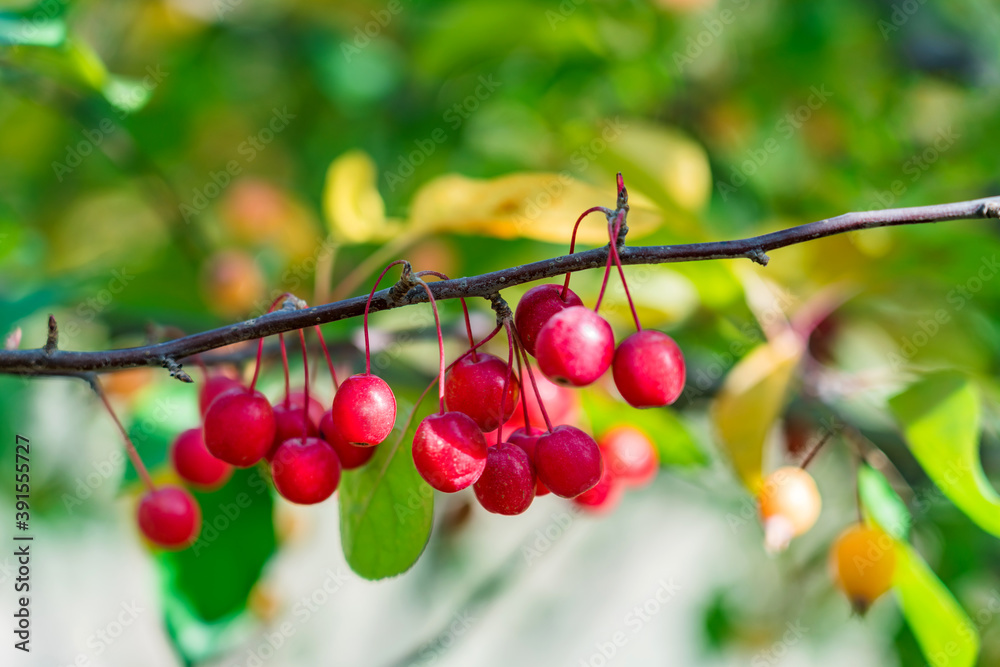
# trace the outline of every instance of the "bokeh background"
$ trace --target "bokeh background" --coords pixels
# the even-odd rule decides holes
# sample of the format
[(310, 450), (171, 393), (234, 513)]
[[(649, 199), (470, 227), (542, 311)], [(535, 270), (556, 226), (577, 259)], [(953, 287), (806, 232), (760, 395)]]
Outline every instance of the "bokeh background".
[[(852, 211), (965, 200), (999, 194), (1000, 10), (987, 1), (569, 0), (557, 2), (197, 0), (4, 2), (0, 20), (0, 318), (4, 335), (20, 330), (22, 348), (41, 345), (49, 312), (59, 320), (64, 350), (122, 347), (244, 320), (286, 289), (314, 304), (367, 291), (379, 266), (396, 257), (458, 277), (564, 254), (575, 215), (592, 205), (614, 205), (614, 173), (623, 171), (633, 199), (631, 243), (658, 244), (739, 238)], [(548, 495), (517, 519), (487, 515), (468, 492), (436, 499), (433, 535), (416, 567), (391, 581), (369, 582), (351, 572), (340, 548), (337, 502), (302, 509), (261, 491), (248, 512), (225, 519), (231, 495), (205, 497), (206, 519), (219, 519), (219, 537), (201, 560), (151, 554), (132, 522), (137, 487), (113, 425), (83, 382), (0, 377), (3, 469), (12, 470), (15, 432), (32, 440), (34, 644), (30, 657), (3, 646), (3, 664), (62, 665), (654, 665), (915, 665), (928, 661), (892, 594), (861, 620), (832, 586), (825, 562), (831, 541), (856, 516), (854, 448), (838, 434), (811, 465), (825, 503), (818, 526), (778, 557), (765, 554), (752, 498), (735, 473), (711, 410), (729, 369), (791, 322), (817, 324), (806, 351), (777, 384), (780, 414), (760, 413), (767, 469), (796, 459), (833, 418), (856, 429), (914, 516), (909, 538), (976, 627), (982, 666), (1000, 663), (1000, 547), (933, 486), (906, 446), (886, 399), (929, 370), (959, 371), (980, 389), (983, 467), (996, 482), (1000, 281), (994, 280), (1000, 240), (994, 222), (964, 221), (862, 232), (775, 251), (768, 267), (725, 261), (625, 269), (645, 325), (674, 335), (687, 355), (689, 392), (672, 408), (641, 416), (614, 402), (610, 385), (577, 396), (569, 418), (598, 430), (636, 420), (656, 439), (664, 467), (652, 486), (629, 492), (612, 512), (594, 517)], [(106, 387), (157, 477), (171, 479), (164, 452), (172, 437), (197, 423), (196, 390), (156, 369), (106, 376)], [(374, 316), (375, 365), (408, 405), (434, 374), (436, 343), (425, 306)], [(343, 373), (362, 368), (358, 321), (324, 326)], [(604, 312), (621, 337), (631, 328), (622, 290), (614, 277)], [(442, 304), (450, 356), (460, 352), (463, 333), (457, 303)], [(3, 616), (12, 608), (13, 558), (0, 556)], [(574, 277), (574, 289), (591, 304), (600, 285), (599, 271)], [(473, 321), (480, 336), (493, 327), (487, 303), (473, 302)], [(594, 220), (583, 225), (583, 245), (600, 245), (604, 226)], [(280, 395), (280, 366), (265, 366), (264, 390)], [(13, 515), (11, 476), (4, 474), (3, 517)], [(327, 401), (333, 388), (321, 372), (315, 390)], [(527, 286), (503, 292), (512, 305)]]

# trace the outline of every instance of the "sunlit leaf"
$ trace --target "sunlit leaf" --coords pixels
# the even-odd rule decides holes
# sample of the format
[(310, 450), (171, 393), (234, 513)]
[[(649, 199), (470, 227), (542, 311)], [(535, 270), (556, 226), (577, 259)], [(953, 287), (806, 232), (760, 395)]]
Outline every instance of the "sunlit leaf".
[(995, 535), (1000, 535), (1000, 497), (985, 476), (979, 458), (978, 447), (980, 428), (980, 397), (977, 388), (965, 376), (952, 372), (943, 372), (930, 375), (890, 400), (891, 409), (903, 427), (906, 439), (913, 454), (931, 479), (952, 502), (982, 528)]
[(358, 150), (352, 150), (335, 159), (328, 168), (323, 195), (323, 207), (330, 234), (336, 240), (352, 243), (383, 241), (398, 232), (398, 223), (386, 219), (384, 202), (376, 187), (377, 173), (376, 165), (366, 153)]
[(911, 546), (903, 542), (896, 542), (896, 570), (893, 586), (898, 594), (903, 613), (929, 664), (953, 667), (969, 667), (975, 664), (979, 648), (979, 638), (977, 630), (962, 608), (944, 585)]
[(433, 410), (434, 401), (424, 401), (404, 435), (395, 430), (386, 442), (380, 445), (371, 460), (362, 468), (344, 473), (339, 489), (342, 547), (349, 565), (358, 575), (372, 580), (395, 576), (409, 569), (421, 554), (429, 538), (433, 515), (433, 492), (416, 470), (412, 456), (412, 439), (419, 421)]
[[(567, 244), (574, 222), (584, 210), (599, 205), (614, 208), (616, 193), (612, 182), (600, 187), (593, 186), (564, 174), (548, 173), (519, 173), (491, 179), (474, 179), (459, 175), (446, 175), (432, 181), (419, 190), (412, 203), (408, 225), (413, 229), (422, 232), (453, 232), (505, 238), (527, 238)], [(664, 220), (661, 212), (644, 197), (630, 197), (629, 238), (638, 237), (655, 230)], [(607, 220), (600, 214), (595, 214), (581, 225), (579, 239), (583, 244), (598, 245), (608, 243)]]
[(599, 436), (617, 425), (627, 424), (642, 430), (653, 442), (656, 448), (661, 466), (702, 466), (708, 463), (708, 457), (696, 441), (686, 426), (670, 408), (643, 410), (634, 409), (608, 395), (601, 389), (586, 389), (581, 392), (582, 405), (595, 435)]
[(905, 541), (908, 537), (909, 530), (912, 520), (909, 510), (887, 480), (884, 475), (868, 465), (862, 465), (858, 472), (858, 490), (863, 506), (877, 524), (888, 534), (898, 540)]
[(768, 433), (783, 409), (787, 398), (788, 388), (804, 349), (802, 340), (789, 331), (782, 336), (758, 346), (732, 368), (714, 402), (712, 414), (716, 428), (723, 445), (740, 477), (749, 489), (755, 492), (762, 479), (763, 452)]

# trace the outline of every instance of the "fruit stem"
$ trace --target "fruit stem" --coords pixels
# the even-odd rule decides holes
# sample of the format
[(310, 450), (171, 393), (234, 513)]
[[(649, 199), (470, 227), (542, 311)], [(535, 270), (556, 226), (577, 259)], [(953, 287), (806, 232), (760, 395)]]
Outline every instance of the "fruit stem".
[(445, 381), (446, 364), (443, 337), (441, 327), (439, 314), (435, 298), (429, 286), (422, 278), (417, 277), (417, 279), (427, 294), (434, 315), (439, 347), (439, 410), (441, 415), (445, 413), (444, 387)]
[(308, 437), (309, 407), (309, 375), (307, 349), (304, 333), (302, 329), (299, 329), (298, 332), (300, 339), (303, 363), (304, 384), (303, 425), (303, 440)]
[[(579, 226), (584, 218), (591, 213), (600, 211), (608, 215), (612, 213), (604, 207), (596, 206), (586, 210), (581, 214), (575, 223), (571, 237), (571, 241), (569, 250), (569, 254), (573, 254), (575, 250), (575, 244)], [(567, 272), (565, 278), (561, 295), (561, 299), (565, 301), (568, 293), (571, 275), (571, 272)]]
[(91, 387), (101, 400), (105, 407), (117, 426), (124, 440), (126, 452), (133, 466), (144, 484), (151, 493), (157, 489), (156, 488), (148, 472), (126, 430), (113, 409), (98, 379), (95, 376), (91, 381)]
[(827, 431), (821, 439), (806, 456), (802, 461), (799, 467), (804, 470), (815, 457), (823, 446), (830, 440), (833, 434), (832, 432)]
[(339, 390), (339, 382), (335, 370), (333, 362), (320, 327), (318, 325), (314, 325), (315, 332), (318, 338), (328, 366), (335, 391)]
[(286, 404), (289, 399), (290, 389), (289, 366), (287, 352), (283, 333), (279, 335), (279, 343), (281, 354), (284, 374), (285, 392), (285, 398)]
[(514, 344), (512, 331), (510, 326), (507, 327), (508, 341), (508, 366), (500, 398), (499, 415), (499, 424), (497, 430), (497, 446), (503, 442), (503, 430), (505, 419), (505, 409), (507, 393), (510, 386), (513, 370)]
[(609, 280), (613, 256), (609, 251), (606, 264), (604, 276), (602, 281), (602, 285), (594, 309), (594, 313), (598, 312), (605, 293), (606, 288)]
[(526, 429), (530, 435), (531, 427), (527, 405), (527, 394), (525, 390), (523, 368), (520, 354), (516, 354), (515, 357), (517, 365), (519, 382), (521, 390), (520, 393), (520, 401)]
[(508, 320), (505, 324), (513, 333), (515, 343), (515, 347), (524, 358), (524, 362), (533, 390), (548, 431), (552, 432), (553, 429), (552, 424), (546, 410), (536, 383), (532, 369), (525, 350), (515, 327), (514, 328)]
[(258, 346), (254, 374), (248, 391), (252, 394), (255, 390), (255, 386), (258, 379), (260, 369), (262, 360), (263, 348), (265, 339), (261, 338), (258, 341)]
[[(473, 361), (478, 361), (475, 342), (471, 323), (469, 311), (465, 297), (459, 297), (464, 316), (468, 338), (470, 345), (470, 350)], [(430, 270), (422, 270), (413, 275), (420, 277), (427, 275), (432, 275), (443, 280), (450, 280), (449, 276), (441, 272)]]
[(618, 235), (626, 213), (626, 210), (619, 210), (617, 214), (613, 226), (609, 221), (609, 249), (612, 254), (620, 276), (627, 300), (634, 319), (637, 331), (641, 331), (642, 329), (638, 315), (628, 288), (626, 279), (618, 251), (617, 246)]
[(395, 260), (386, 266), (380, 274), (372, 288), (367, 301), (364, 313), (363, 324), (365, 344), (366, 369), (365, 374), (370, 376), (371, 372), (370, 346), (369, 339), (368, 321), (370, 306), (379, 283), (391, 267), (401, 264), (407, 264), (406, 260)]

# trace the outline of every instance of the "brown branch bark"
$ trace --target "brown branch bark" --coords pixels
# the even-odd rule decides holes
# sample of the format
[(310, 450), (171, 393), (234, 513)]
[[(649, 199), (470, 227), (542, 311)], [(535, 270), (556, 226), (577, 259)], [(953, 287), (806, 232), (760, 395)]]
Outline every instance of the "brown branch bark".
[[(157, 365), (176, 370), (180, 361), (192, 355), (235, 343), (363, 315), (366, 297), (360, 296), (300, 310), (283, 310), (242, 322), (156, 344), (123, 349), (86, 352), (58, 350), (52, 343), (43, 348), (23, 350), (0, 350), (0, 373), (23, 375), (77, 375), (88, 372), (105, 372), (141, 366)], [(621, 247), (621, 263), (630, 265), (745, 258), (766, 266), (768, 251), (829, 236), (877, 227), (929, 223), (961, 219), (1000, 218), (1000, 196), (948, 204), (850, 213), (746, 239), (665, 246)], [(463, 297), (492, 297), (505, 288), (573, 272), (603, 267), (607, 259), (608, 247), (594, 249), (475, 276), (431, 283), (431, 290), (437, 300)], [(401, 296), (398, 289), (388, 288), (375, 293), (371, 308), (372, 313), (428, 301), (423, 289), (411, 289)]]

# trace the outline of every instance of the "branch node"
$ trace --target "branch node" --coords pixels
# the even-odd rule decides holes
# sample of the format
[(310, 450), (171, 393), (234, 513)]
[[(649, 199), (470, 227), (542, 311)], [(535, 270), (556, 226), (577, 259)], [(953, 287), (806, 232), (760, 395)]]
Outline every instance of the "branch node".
[(166, 357), (162, 359), (161, 363), (164, 368), (168, 369), (171, 377), (185, 383), (192, 383), (193, 381), (191, 377), (183, 370), (182, 365), (172, 358)]
[(489, 300), (491, 304), (491, 308), (495, 311), (497, 318), (497, 324), (501, 326), (507, 321), (512, 321), (513, 315), (511, 310), (505, 299), (504, 300), (498, 291), (489, 295), (485, 298)]
[(990, 201), (982, 204), (979, 210), (980, 215), (985, 218), (996, 218), (1000, 219), (1000, 202), (994, 201)]
[(413, 274), (411, 265), (408, 261), (404, 261), (402, 271), (399, 280), (389, 289), (387, 297), (388, 301), (394, 305), (400, 305), (404, 300), (409, 291), (421, 284), (421, 280)]
[(767, 266), (769, 259), (768, 255), (759, 248), (754, 248), (746, 253), (746, 257), (752, 261), (762, 266)]
[(50, 314), (48, 321), (48, 328), (47, 339), (43, 349), (46, 354), (51, 354), (58, 350), (58, 336), (59, 336), (57, 324), (54, 316)]

